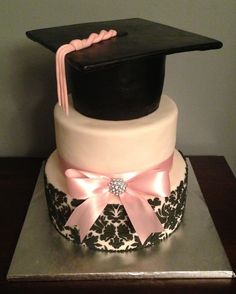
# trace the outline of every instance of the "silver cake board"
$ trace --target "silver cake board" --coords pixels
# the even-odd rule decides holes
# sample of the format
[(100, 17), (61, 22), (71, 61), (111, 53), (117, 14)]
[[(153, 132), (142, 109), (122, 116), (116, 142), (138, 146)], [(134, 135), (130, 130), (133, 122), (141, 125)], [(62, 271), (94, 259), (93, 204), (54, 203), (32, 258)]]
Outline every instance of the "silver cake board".
[(235, 277), (215, 228), (189, 160), (189, 179), (186, 208), (184, 218), (180, 226), (175, 233), (159, 245), (133, 252), (119, 253), (107, 253), (85, 249), (67, 240), (57, 232), (49, 220), (44, 190), (43, 167), (41, 169), (35, 189), (15, 251), (6, 279), (16, 281), (25, 280), (35, 281), (48, 280), (83, 280), (106, 279), (134, 279), (157, 278), (230, 278)]

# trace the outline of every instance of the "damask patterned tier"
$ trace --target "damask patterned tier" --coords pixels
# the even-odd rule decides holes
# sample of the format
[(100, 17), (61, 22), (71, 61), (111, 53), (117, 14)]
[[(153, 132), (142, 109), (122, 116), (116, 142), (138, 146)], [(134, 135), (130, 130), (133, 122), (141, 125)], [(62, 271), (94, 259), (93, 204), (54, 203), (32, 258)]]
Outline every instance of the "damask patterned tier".
[(80, 242), (79, 231), (76, 226), (73, 227), (65, 226), (66, 223), (71, 214), (77, 206), (81, 204), (84, 201), (74, 199), (58, 189), (48, 181), (45, 174), (45, 189), (50, 219), (58, 231), (66, 238), (85, 247), (92, 249), (103, 251), (126, 251), (135, 250), (154, 245), (170, 236), (178, 227), (183, 217), (184, 213), (186, 199), (187, 179), (188, 172), (186, 164), (184, 177), (175, 189), (171, 191), (171, 196), (164, 198), (150, 198), (148, 201), (162, 224), (164, 228), (164, 232), (151, 234), (144, 244), (142, 245), (128, 217), (123, 205), (119, 204), (108, 204), (91, 228), (81, 245)]

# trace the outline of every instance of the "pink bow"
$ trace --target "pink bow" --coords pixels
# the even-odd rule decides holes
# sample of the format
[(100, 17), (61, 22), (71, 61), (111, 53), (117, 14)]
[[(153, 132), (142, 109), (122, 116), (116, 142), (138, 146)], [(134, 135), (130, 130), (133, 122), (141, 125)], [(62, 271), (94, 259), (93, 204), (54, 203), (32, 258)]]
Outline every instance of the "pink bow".
[[(96, 220), (103, 211), (113, 194), (117, 195), (122, 203), (133, 226), (139, 237), (142, 245), (151, 233), (164, 231), (164, 229), (158, 218), (150, 205), (144, 197), (146, 195), (151, 195), (157, 197), (168, 197), (170, 193), (169, 171), (172, 165), (173, 157), (173, 153), (169, 158), (157, 166), (141, 173), (137, 172), (132, 172), (117, 174), (116, 176), (100, 174), (74, 169), (67, 169), (65, 172), (69, 194), (74, 198), (82, 200), (86, 200), (80, 205), (76, 207), (66, 223), (66, 226), (72, 226), (77, 225), (80, 231), (81, 243)], [(63, 160), (62, 161), (63, 166), (69, 166)]]

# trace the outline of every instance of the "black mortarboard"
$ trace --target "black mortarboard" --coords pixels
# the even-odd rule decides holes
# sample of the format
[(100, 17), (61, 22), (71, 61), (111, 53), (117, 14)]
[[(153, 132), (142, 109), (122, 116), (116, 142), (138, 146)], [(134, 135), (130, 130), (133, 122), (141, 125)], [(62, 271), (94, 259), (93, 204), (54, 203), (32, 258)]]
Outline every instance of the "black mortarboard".
[(29, 38), (39, 43), (54, 52), (62, 45), (70, 42), (75, 39), (82, 39), (87, 38), (92, 33), (97, 33), (104, 28), (106, 30), (113, 29), (118, 32), (118, 36), (109, 40), (93, 45), (88, 48), (70, 53), (66, 56), (67, 68), (67, 77), (75, 108), (81, 113), (90, 117), (112, 120), (121, 120), (137, 118), (149, 114), (158, 108), (163, 86), (165, 71), (165, 59), (166, 55), (182, 52), (197, 50), (205, 50), (221, 48), (222, 44), (221, 42), (210, 38), (143, 19), (129, 19), (79, 24), (30, 31), (26, 33)]

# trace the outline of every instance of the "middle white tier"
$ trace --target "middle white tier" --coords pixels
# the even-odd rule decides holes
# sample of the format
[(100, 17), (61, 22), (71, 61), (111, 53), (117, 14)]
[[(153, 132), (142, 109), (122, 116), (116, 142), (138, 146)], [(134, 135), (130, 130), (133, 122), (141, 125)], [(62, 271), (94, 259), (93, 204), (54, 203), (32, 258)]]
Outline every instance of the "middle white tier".
[(162, 95), (159, 108), (154, 112), (144, 117), (136, 119), (123, 121), (108, 121), (95, 119), (87, 117), (79, 113), (71, 105), (69, 108), (69, 115), (66, 115), (59, 105), (56, 105), (54, 110), (55, 128), (57, 149), (60, 156), (67, 162), (77, 168), (90, 171), (104, 173), (119, 173), (131, 171), (141, 171), (152, 167), (160, 163), (169, 157), (174, 152), (176, 140), (176, 132), (178, 112), (177, 106), (172, 99), (165, 95)]

